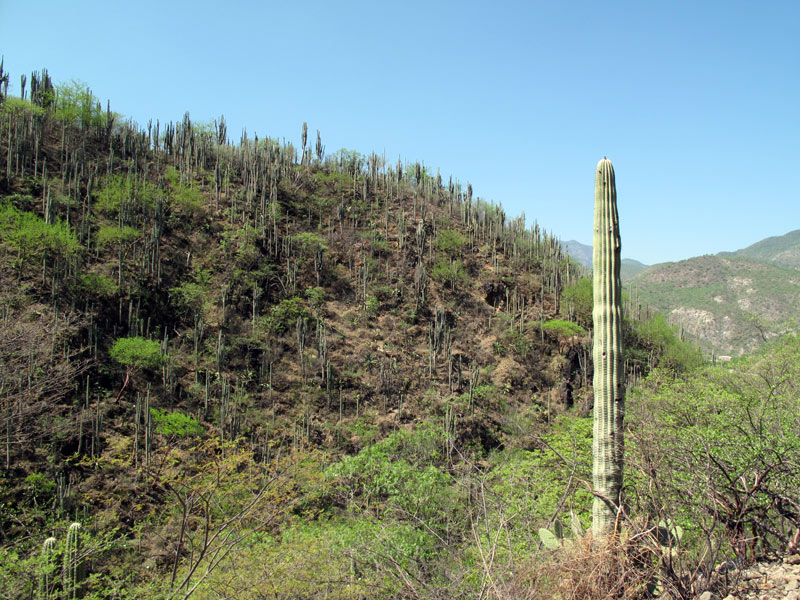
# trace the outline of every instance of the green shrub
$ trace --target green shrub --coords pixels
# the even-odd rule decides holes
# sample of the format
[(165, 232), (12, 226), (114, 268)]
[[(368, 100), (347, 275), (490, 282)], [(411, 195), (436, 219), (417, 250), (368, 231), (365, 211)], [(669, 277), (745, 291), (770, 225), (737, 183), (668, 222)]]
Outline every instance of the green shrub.
[(320, 287), (311, 287), (305, 290), (305, 295), (312, 307), (318, 310), (324, 305), (325, 301), (325, 292), (324, 288)]
[(149, 410), (153, 421), (156, 425), (156, 429), (157, 433), (170, 437), (183, 438), (201, 435), (204, 431), (202, 425), (196, 420), (190, 416), (180, 412), (167, 412), (164, 410), (153, 408)]
[(543, 323), (541, 327), (543, 330), (554, 333), (561, 336), (581, 336), (585, 334), (585, 330), (580, 326), (575, 323), (568, 321), (554, 319)]
[(173, 166), (168, 166), (165, 172), (165, 178), (171, 188), (170, 198), (174, 205), (178, 207), (182, 213), (192, 216), (192, 217), (200, 215), (205, 212), (206, 206), (206, 201), (201, 190), (181, 181), (178, 171)]
[(365, 306), (366, 311), (368, 315), (373, 316), (377, 315), (379, 307), (379, 303), (377, 298), (373, 295), (369, 295), (366, 299)]
[(24, 481), (34, 502), (38, 504), (51, 498), (56, 490), (57, 486), (55, 481), (43, 473), (36, 472), (28, 475)]
[(298, 318), (306, 319), (311, 317), (306, 308), (303, 306), (300, 297), (294, 297), (282, 300), (279, 304), (272, 306), (267, 317), (267, 327), (272, 333), (280, 335), (295, 327)]
[(88, 296), (95, 297), (110, 298), (116, 295), (119, 291), (119, 286), (114, 280), (102, 274), (90, 273), (82, 273), (78, 275), (78, 287), (81, 292)]
[(776, 532), (800, 526), (800, 518), (788, 514), (780, 507), (800, 504), (800, 439), (797, 435), (797, 415), (800, 411), (796, 390), (800, 375), (800, 343), (792, 338), (732, 368), (712, 368), (676, 375), (673, 371), (658, 369), (634, 390), (632, 407), (627, 418), (631, 442), (629, 461), (635, 467), (628, 469), (630, 485), (636, 489), (641, 512), (667, 507), (668, 513), (651, 515), (654, 520), (668, 517), (685, 530), (682, 545), (696, 558), (711, 550), (707, 544), (742, 557), (757, 549), (781, 548), (785, 543)]
[(138, 239), (141, 235), (141, 231), (128, 226), (120, 227), (109, 225), (104, 225), (99, 228), (95, 237), (96, 245), (101, 248), (107, 245), (119, 245), (128, 243)]
[(569, 313), (571, 311), (573, 317), (577, 323), (586, 326), (592, 325), (593, 295), (592, 280), (588, 277), (584, 277), (577, 282), (565, 287), (562, 292), (562, 312), (565, 307)]
[(124, 208), (126, 214), (132, 212), (150, 212), (156, 207), (156, 198), (162, 192), (153, 184), (145, 181), (141, 181), (120, 175), (114, 175), (104, 179), (103, 184), (95, 193), (95, 208), (102, 213), (115, 218)]
[(585, 528), (591, 523), (592, 496), (578, 480), (591, 480), (592, 418), (561, 417), (554, 425), (551, 432), (541, 437), (542, 450), (532, 451), (520, 450), (498, 454), (494, 459), (496, 466), (491, 470), (487, 497), (489, 501), (490, 521), (497, 527), (506, 517), (511, 542), (520, 552), (529, 552), (537, 546), (539, 541), (536, 531), (556, 515), (569, 527), (569, 513), (571, 509), (579, 518)]
[(632, 321), (626, 319), (623, 332), (626, 337), (625, 344), (626, 357), (630, 362), (642, 364), (642, 369), (652, 361), (651, 356), (655, 358), (656, 366), (666, 368), (674, 372), (686, 372), (702, 366), (705, 362), (700, 349), (687, 342), (680, 340), (676, 333), (675, 327), (668, 324), (665, 317), (661, 313), (656, 313), (648, 319), (643, 321)]
[(431, 278), (441, 283), (447, 283), (454, 290), (459, 282), (466, 280), (466, 271), (463, 264), (460, 260), (454, 260), (446, 258), (439, 258), (436, 262), (430, 272)]
[(210, 272), (204, 269), (198, 269), (193, 273), (191, 281), (187, 281), (169, 290), (170, 300), (179, 310), (192, 315), (194, 319), (202, 319), (205, 313), (209, 310), (211, 303), (209, 288), (211, 281), (211, 276)]
[(28, 260), (40, 258), (46, 251), (63, 256), (71, 256), (76, 254), (83, 248), (70, 228), (59, 220), (54, 223), (48, 223), (33, 213), (19, 210), (10, 203), (4, 201), (0, 206), (0, 241), (10, 246), (17, 251), (19, 260), (23, 263)]
[(355, 503), (353, 507), (367, 508), (377, 503), (390, 514), (400, 517), (415, 514), (426, 527), (434, 530), (447, 525), (447, 517), (456, 507), (457, 492), (451, 476), (437, 467), (434, 463), (442, 459), (445, 439), (442, 429), (432, 426), (424, 426), (413, 432), (396, 432), (387, 438), (364, 449), (356, 455), (348, 457), (326, 469), (324, 478), (332, 484), (332, 492)]
[(155, 368), (159, 366), (164, 359), (161, 353), (161, 348), (159, 342), (138, 337), (128, 337), (126, 338), (120, 338), (115, 341), (109, 352), (111, 358), (117, 362), (127, 367), (140, 368), (144, 367), (151, 368)]
[(459, 232), (454, 230), (443, 230), (438, 233), (436, 244), (437, 248), (449, 256), (454, 257), (460, 255), (463, 248), (468, 243), (468, 238)]

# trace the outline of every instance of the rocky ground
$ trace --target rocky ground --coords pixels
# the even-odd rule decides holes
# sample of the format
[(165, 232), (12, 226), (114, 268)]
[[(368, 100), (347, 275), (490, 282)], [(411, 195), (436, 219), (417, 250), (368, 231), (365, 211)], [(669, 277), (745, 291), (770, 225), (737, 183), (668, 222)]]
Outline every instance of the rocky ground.
[[(800, 600), (800, 554), (794, 554), (778, 561), (757, 563), (736, 574), (737, 583), (733, 587), (732, 592), (721, 600)], [(706, 591), (698, 600), (720, 600), (719, 596)]]

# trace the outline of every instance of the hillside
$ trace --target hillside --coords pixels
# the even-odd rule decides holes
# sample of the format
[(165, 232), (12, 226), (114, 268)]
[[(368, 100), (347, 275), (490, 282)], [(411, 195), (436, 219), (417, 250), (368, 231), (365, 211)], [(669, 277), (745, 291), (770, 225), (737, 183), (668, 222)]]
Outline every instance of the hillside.
[[(54, 575), (56, 556), (69, 562), (69, 523), (82, 522), (81, 589), (99, 598), (227, 597), (262, 597), (268, 585), (278, 597), (473, 597), (485, 582), (500, 576), (511, 591), (529, 576), (507, 572), (515, 557), (504, 555), (497, 567), (474, 561), (486, 540), (475, 536), (477, 519), (508, 534), (521, 555), (535, 555), (537, 528), (548, 524), (567, 501), (586, 526), (591, 498), (575, 477), (587, 478), (591, 437), (590, 284), (552, 236), (474, 195), (471, 186), (411, 163), (348, 151), (326, 154), (319, 132), (313, 144), (303, 123), (300, 146), (262, 138), (230, 142), (223, 117), (212, 123), (177, 122), (140, 127), (101, 107), (88, 90), (54, 85), (46, 71), (32, 74), (30, 98), (0, 98), (0, 149), (0, 386), (4, 424), (0, 487), (0, 587), (9, 598), (50, 597), (75, 582)], [(627, 322), (628, 369), (638, 377), (660, 363), (675, 372), (696, 364), (699, 358), (656, 322)]]
[(722, 252), (719, 256), (727, 256), (731, 255), (772, 263), (779, 266), (787, 268), (800, 269), (800, 230), (794, 230), (782, 236), (776, 236), (770, 237), (732, 253)]
[(737, 356), (756, 349), (766, 341), (793, 329), (800, 314), (800, 272), (765, 262), (741, 257), (737, 254), (698, 257), (678, 262), (655, 265), (641, 272), (631, 280), (630, 285), (642, 303), (666, 314), (671, 322), (683, 328), (687, 334), (699, 341), (708, 353)]

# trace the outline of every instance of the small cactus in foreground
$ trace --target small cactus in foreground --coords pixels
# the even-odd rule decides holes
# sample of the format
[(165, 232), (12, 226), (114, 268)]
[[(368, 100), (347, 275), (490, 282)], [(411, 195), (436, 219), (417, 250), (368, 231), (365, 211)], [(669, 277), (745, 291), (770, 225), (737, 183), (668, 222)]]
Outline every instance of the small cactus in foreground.
[(620, 254), (621, 246), (614, 171), (611, 161), (605, 158), (597, 164), (595, 190), (593, 255), (593, 314), (594, 334), (593, 357), (594, 363), (593, 488), (601, 495), (594, 498), (592, 531), (595, 538), (604, 537), (614, 528), (621, 501), (623, 474), (623, 447), (624, 389), (622, 362), (622, 330), (620, 267)]
[(80, 583), (83, 575), (80, 552), (81, 523), (76, 522), (71, 524), (68, 530), (66, 545), (64, 556), (64, 579), (63, 577), (64, 598), (70, 600), (79, 598)]
[(577, 516), (570, 510), (570, 527), (572, 538), (566, 537), (563, 525), (560, 520), (556, 520), (553, 524), (553, 530), (542, 528), (538, 529), (538, 534), (543, 546), (551, 550), (556, 550), (564, 546), (568, 546), (582, 538), (585, 532)]
[(677, 549), (683, 537), (683, 528), (676, 524), (669, 519), (659, 521), (658, 527), (655, 530), (655, 535), (659, 545), (665, 554), (669, 554), (673, 556), (677, 556)]
[(55, 574), (56, 576), (55, 552), (57, 541), (55, 537), (49, 537), (43, 542), (41, 557), (42, 557), (39, 584), (39, 597), (43, 600), (50, 600), (55, 598)]

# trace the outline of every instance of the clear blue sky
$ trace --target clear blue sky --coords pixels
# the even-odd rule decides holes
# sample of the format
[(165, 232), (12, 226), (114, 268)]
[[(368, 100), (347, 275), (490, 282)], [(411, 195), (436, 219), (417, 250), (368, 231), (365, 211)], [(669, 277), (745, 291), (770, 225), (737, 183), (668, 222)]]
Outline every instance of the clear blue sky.
[(616, 169), (624, 256), (651, 263), (738, 248), (800, 227), (800, 5), (799, 1), (541, 2), (446, 2), (320, 1), (286, 2), (74, 1), (0, 0), (0, 51), (11, 74), (11, 93), (19, 93), (19, 74), (46, 67), (57, 82), (81, 79), (116, 111), (142, 124), (149, 119), (179, 120), (187, 109), (194, 120), (209, 121), (224, 113), (233, 139), (246, 127), (247, 132), (299, 142), (302, 122), (319, 131), (328, 151), (345, 148), (415, 161), (472, 184), (476, 195), (503, 205), (510, 217), (523, 212), (563, 239), (591, 243), (594, 169), (598, 160), (608, 155)]

